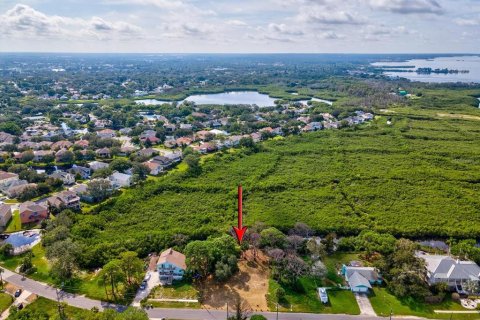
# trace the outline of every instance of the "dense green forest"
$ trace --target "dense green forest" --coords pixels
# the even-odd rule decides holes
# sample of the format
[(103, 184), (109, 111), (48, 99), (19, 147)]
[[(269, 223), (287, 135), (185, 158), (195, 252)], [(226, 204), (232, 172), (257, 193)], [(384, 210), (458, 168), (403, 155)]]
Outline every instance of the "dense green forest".
[(100, 205), (91, 214), (79, 216), (72, 230), (73, 236), (85, 244), (86, 256), (92, 261), (84, 261), (86, 265), (100, 265), (113, 255), (126, 249), (141, 251), (142, 255), (174, 243), (175, 234), (184, 234), (193, 239), (201, 239), (213, 234), (227, 232), (236, 219), (236, 186), (241, 183), (244, 187), (245, 224), (250, 225), (258, 221), (286, 230), (299, 221), (307, 223), (320, 233), (334, 231), (341, 235), (358, 234), (361, 230), (370, 229), (408, 237), (480, 237), (480, 199), (478, 195), (480, 188), (480, 110), (474, 108), (476, 91), (424, 89), (421, 97), (411, 100), (408, 105), (378, 110), (376, 119), (372, 123), (358, 127), (340, 130), (328, 130), (266, 141), (259, 150), (245, 149), (218, 153), (204, 159), (201, 173), (195, 176), (179, 171), (146, 183)]

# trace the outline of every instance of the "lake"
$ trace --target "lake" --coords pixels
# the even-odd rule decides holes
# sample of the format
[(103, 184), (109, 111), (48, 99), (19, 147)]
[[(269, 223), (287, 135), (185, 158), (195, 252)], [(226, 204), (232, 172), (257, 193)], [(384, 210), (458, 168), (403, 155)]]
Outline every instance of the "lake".
[[(415, 70), (419, 68), (446, 69), (445, 68), (452, 70), (468, 70), (470, 73), (444, 74), (431, 73), (429, 74), (419, 74), (415, 72), (393, 72), (385, 71), (384, 74), (389, 76), (406, 78), (413, 81), (443, 83), (451, 82), (480, 83), (480, 56), (458, 56), (454, 57), (439, 57), (432, 59), (416, 59), (400, 62), (378, 62), (372, 63), (373, 66), (386, 68), (394, 66), (404, 66), (406, 70)], [(406, 68), (409, 66), (413, 66), (416, 68)], [(403, 68), (395, 68), (399, 70)]]
[[(187, 101), (193, 102), (198, 105), (206, 104), (217, 105), (229, 105), (227, 104), (236, 105), (256, 105), (260, 107), (267, 107), (275, 105), (275, 99), (266, 94), (262, 94), (255, 91), (233, 91), (224, 93), (206, 94), (192, 95), (181, 101), (177, 101), (180, 103)], [(136, 100), (136, 104), (155, 105), (170, 103), (170, 101), (166, 101), (154, 99), (144, 99), (142, 100)], [(331, 101), (315, 98), (310, 99), (313, 101), (323, 102), (332, 105)], [(303, 100), (299, 102), (305, 103), (310, 100)]]

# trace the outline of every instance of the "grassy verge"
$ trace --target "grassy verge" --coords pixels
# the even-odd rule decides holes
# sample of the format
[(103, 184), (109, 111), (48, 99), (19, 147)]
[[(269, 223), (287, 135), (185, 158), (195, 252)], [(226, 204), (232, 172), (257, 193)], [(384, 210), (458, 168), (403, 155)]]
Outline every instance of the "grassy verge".
[(428, 304), (411, 299), (399, 299), (391, 294), (384, 288), (374, 288), (372, 295), (370, 297), (370, 301), (377, 315), (382, 316), (388, 316), (392, 310), (393, 315), (400, 316), (412, 316), (423, 317), (433, 319), (463, 319), (467, 320), (472, 319), (480, 319), (480, 314), (436, 314), (433, 310), (464, 311), (468, 311), (459, 304), (448, 299), (439, 304)]
[(13, 297), (10, 295), (6, 293), (0, 293), (0, 313), (1, 313), (7, 309), (8, 308), (9, 308), (13, 301)]
[(200, 309), (202, 304), (198, 303), (178, 302), (165, 302), (153, 301), (149, 300), (148, 303), (149, 304), (156, 308), (181, 308)]
[(359, 309), (353, 294), (349, 291), (345, 290), (328, 290), (329, 303), (325, 305), (320, 301), (317, 292), (317, 287), (321, 284), (310, 277), (300, 277), (296, 290), (287, 286), (283, 285), (272, 279), (269, 282), (268, 304), (271, 311), (276, 311), (276, 304), (274, 300), (275, 292), (277, 288), (282, 287), (285, 291), (285, 297), (279, 303), (279, 311), (284, 312), (300, 312), (321, 313), (344, 314), (349, 314), (356, 315), (360, 313)]
[(7, 232), (9, 233), (18, 231), (22, 230), (22, 226), (20, 218), (20, 215), (18, 210), (14, 210), (12, 214), (12, 219), (8, 222), (5, 232)]

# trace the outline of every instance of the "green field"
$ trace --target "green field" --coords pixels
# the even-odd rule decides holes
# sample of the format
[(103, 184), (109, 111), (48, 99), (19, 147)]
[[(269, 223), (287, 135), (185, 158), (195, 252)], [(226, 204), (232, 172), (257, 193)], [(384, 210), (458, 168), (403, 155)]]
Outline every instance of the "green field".
[(387, 317), (391, 312), (396, 316), (402, 315), (405, 316), (412, 316), (423, 317), (433, 319), (463, 319), (467, 320), (474, 319), (480, 319), (480, 314), (453, 314), (455, 313), (437, 314), (433, 310), (464, 311), (468, 311), (459, 304), (447, 299), (440, 304), (431, 304), (421, 303), (412, 299), (400, 300), (391, 294), (384, 288), (374, 288), (374, 292), (370, 297), (371, 303), (377, 315)]
[[(286, 231), (297, 221), (306, 222), (318, 232), (324, 233), (332, 231), (345, 235), (356, 234), (365, 229), (389, 232), (397, 236), (422, 237), (480, 237), (479, 196), (480, 182), (480, 121), (437, 116), (439, 112), (454, 112), (480, 116), (480, 110), (468, 106), (460, 97), (456, 106), (433, 109), (429, 106), (431, 98), (441, 105), (455, 99), (444, 99), (440, 96), (415, 100), (416, 104), (426, 103), (427, 107), (399, 107), (380, 112), (375, 121), (354, 129), (328, 130), (264, 142), (261, 152), (220, 152), (204, 160), (202, 174), (194, 178), (180, 171), (148, 181), (141, 187), (125, 191), (122, 195), (97, 206), (92, 212), (98, 214), (80, 216), (72, 234), (100, 256), (116, 252), (121, 248), (137, 250), (143, 248), (143, 254), (169, 246), (171, 237), (174, 233), (183, 233), (195, 238), (202, 238), (227, 231), (236, 220), (236, 186), (241, 183), (244, 187), (244, 221), (248, 226), (259, 220)], [(387, 125), (387, 118), (391, 118), (393, 125)]]

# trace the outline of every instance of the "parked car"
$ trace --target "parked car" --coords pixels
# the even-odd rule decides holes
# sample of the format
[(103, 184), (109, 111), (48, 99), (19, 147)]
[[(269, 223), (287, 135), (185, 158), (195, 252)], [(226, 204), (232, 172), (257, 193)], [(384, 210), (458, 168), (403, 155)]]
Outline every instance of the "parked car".
[(145, 290), (147, 286), (147, 282), (145, 280), (143, 281), (142, 282), (140, 286), (140, 290)]
[(151, 273), (149, 272), (147, 272), (146, 277), (145, 275), (144, 281), (149, 281), (151, 277)]
[(20, 296), (22, 292), (22, 289), (19, 289), (15, 291), (14, 295), (16, 298)]
[(23, 303), (21, 303), (17, 305), (17, 309), (20, 310), (22, 310), (24, 306), (23, 307)]

